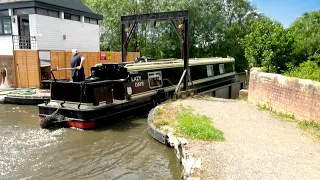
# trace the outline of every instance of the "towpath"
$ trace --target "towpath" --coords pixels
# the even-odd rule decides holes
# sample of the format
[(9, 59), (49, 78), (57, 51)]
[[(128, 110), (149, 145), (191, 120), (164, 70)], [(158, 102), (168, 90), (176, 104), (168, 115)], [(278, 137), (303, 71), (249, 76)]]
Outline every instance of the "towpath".
[(296, 123), (281, 121), (268, 112), (259, 110), (257, 107), (244, 102), (231, 100), (210, 98), (205, 100), (192, 98), (181, 101), (183, 105), (190, 105), (199, 113), (207, 116), (213, 119), (215, 127), (223, 131), (226, 139), (224, 142), (191, 142), (191, 147), (190, 152), (196, 155), (202, 159), (202, 167), (204, 179), (260, 179), (258, 180), (267, 179), (282, 179), (295, 180), (309, 179), (311, 180), (320, 179), (320, 143), (296, 127)]

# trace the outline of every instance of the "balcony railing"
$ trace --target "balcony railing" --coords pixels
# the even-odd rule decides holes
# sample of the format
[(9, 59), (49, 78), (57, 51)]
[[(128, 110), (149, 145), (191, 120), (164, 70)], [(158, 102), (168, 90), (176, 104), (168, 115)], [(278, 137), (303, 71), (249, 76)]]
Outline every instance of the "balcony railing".
[(36, 38), (35, 36), (20, 36), (14, 35), (12, 36), (13, 42), (13, 44), (14, 50), (21, 49), (37, 49)]

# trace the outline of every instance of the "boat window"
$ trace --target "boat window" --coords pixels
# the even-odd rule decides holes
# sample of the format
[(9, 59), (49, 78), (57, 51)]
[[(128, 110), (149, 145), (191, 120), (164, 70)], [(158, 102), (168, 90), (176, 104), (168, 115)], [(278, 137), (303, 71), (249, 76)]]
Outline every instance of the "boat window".
[(213, 65), (207, 65), (207, 75), (208, 77), (213, 76), (214, 76), (214, 74)]
[(224, 64), (219, 64), (219, 68), (220, 74), (224, 74), (225, 73), (225, 69)]
[(157, 71), (155, 72), (149, 72), (148, 75), (148, 80), (150, 89), (152, 89), (156, 88), (161, 87), (163, 86), (162, 75), (161, 71)]

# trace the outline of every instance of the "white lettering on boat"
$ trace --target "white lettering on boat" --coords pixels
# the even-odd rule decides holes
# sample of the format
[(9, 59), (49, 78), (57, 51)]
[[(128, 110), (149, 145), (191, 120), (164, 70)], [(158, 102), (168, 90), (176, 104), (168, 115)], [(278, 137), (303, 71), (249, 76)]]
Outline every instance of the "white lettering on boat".
[(135, 87), (140, 87), (144, 86), (144, 82), (142, 80), (141, 82), (137, 82), (135, 83)]
[(132, 82), (137, 81), (141, 81), (142, 77), (141, 79), (141, 76), (134, 76), (136, 77), (131, 77), (131, 80)]

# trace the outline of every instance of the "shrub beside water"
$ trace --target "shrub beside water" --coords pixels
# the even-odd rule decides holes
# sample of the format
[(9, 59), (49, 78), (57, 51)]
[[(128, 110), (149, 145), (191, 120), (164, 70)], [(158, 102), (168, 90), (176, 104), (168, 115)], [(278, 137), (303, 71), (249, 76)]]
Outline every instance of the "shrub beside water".
[(309, 60), (309, 61), (304, 62), (299, 65), (299, 66), (294, 68), (289, 71), (284, 73), (284, 75), (292, 77), (300, 78), (305, 79), (310, 79), (315, 81), (319, 81), (320, 83), (320, 70), (319, 66), (317, 62), (313, 62)]

